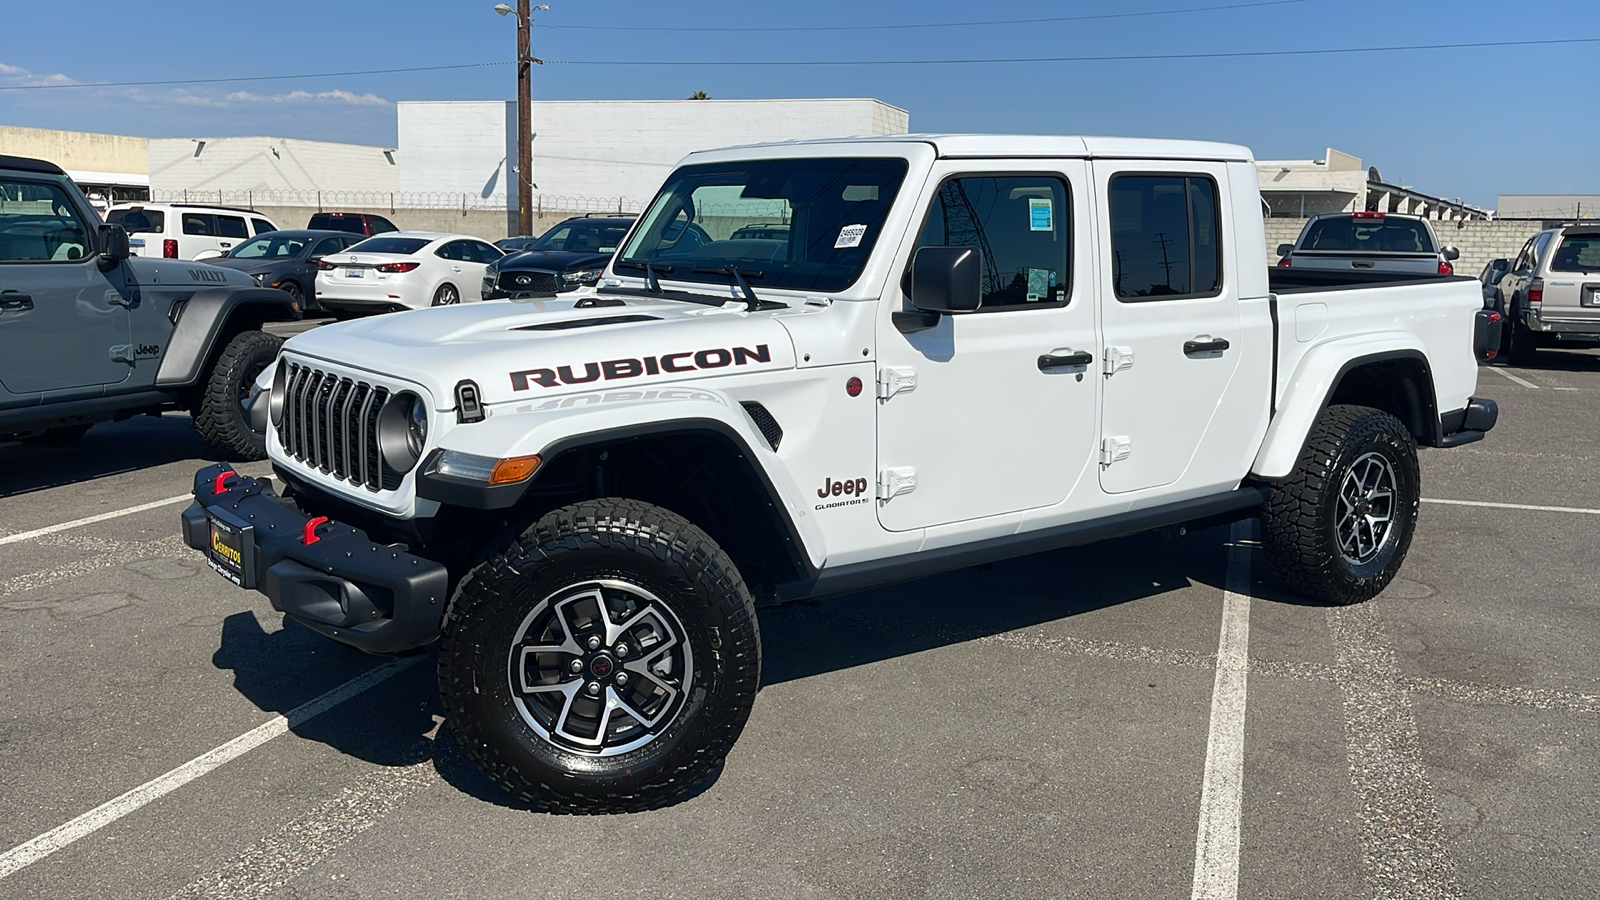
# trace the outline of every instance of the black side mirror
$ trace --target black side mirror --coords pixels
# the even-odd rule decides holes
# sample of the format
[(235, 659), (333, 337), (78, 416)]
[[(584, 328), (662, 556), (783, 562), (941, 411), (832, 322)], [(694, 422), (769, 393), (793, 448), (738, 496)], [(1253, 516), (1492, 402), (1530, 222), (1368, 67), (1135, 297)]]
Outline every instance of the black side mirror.
[(101, 224), (98, 229), (99, 240), (101, 249), (101, 259), (108, 269), (123, 260), (129, 259), (130, 254), (129, 237), (125, 228), (119, 224)]
[(1451, 261), (1459, 260), (1460, 254), (1458, 249), (1452, 246), (1448, 246), (1444, 248), (1443, 253), (1444, 259)]
[(1277, 245), (1277, 255), (1280, 257), (1287, 257), (1294, 251), (1294, 244), (1290, 243), (1286, 243)]
[(922, 247), (915, 252), (911, 264), (909, 294), (913, 305), (922, 312), (945, 314), (972, 312), (982, 307), (983, 254), (978, 247)]

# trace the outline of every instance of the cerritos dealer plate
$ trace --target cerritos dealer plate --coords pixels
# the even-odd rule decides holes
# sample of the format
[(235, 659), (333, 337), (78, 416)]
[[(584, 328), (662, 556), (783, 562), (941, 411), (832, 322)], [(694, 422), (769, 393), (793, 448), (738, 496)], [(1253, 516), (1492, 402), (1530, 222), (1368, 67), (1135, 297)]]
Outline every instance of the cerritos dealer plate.
[(209, 565), (223, 577), (239, 587), (254, 588), (255, 577), (254, 542), (253, 526), (244, 522), (228, 521), (230, 517), (223, 511), (214, 509), (209, 512), (209, 539), (205, 554)]

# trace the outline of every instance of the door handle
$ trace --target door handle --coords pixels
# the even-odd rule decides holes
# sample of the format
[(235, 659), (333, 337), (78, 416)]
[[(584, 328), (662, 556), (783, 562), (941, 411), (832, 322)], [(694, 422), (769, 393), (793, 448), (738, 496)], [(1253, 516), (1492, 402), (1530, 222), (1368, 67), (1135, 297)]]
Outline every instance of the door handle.
[(29, 294), (12, 291), (0, 292), (0, 311), (14, 310), (18, 311), (25, 310), (30, 310), (34, 308), (33, 297)]
[(1060, 355), (1045, 354), (1038, 357), (1038, 369), (1046, 372), (1061, 368), (1085, 367), (1091, 365), (1094, 359), (1093, 355), (1086, 351), (1079, 351)]
[(1184, 343), (1184, 353), (1188, 356), (1194, 356), (1212, 353), (1220, 353), (1229, 349), (1230, 345), (1228, 340), (1221, 338), (1212, 338), (1208, 336), (1200, 336)]

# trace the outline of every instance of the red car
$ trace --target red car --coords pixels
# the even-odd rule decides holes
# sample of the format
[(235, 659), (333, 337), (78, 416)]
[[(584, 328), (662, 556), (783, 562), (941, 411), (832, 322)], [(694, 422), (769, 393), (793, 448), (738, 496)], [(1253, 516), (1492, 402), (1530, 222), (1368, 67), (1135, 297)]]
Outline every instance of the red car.
[(306, 226), (307, 230), (330, 230), (370, 236), (400, 230), (386, 218), (375, 214), (336, 212), (320, 212), (313, 215)]

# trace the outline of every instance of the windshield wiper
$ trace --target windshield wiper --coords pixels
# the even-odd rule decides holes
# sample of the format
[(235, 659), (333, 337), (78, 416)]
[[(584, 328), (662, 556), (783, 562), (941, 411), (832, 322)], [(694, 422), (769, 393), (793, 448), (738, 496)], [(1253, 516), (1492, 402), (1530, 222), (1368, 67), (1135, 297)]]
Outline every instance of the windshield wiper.
[(626, 268), (645, 271), (648, 291), (653, 294), (664, 295), (656, 272), (671, 274), (675, 269), (671, 266), (663, 266), (658, 268), (650, 261), (640, 262), (629, 260), (620, 260), (613, 264), (613, 268)]
[(744, 295), (747, 311), (759, 311), (765, 309), (775, 309), (788, 308), (787, 304), (774, 301), (764, 301), (756, 296), (747, 278), (765, 278), (765, 272), (757, 270), (742, 270), (735, 266), (712, 267), (696, 266), (691, 271), (696, 274), (717, 274), (730, 276)]

